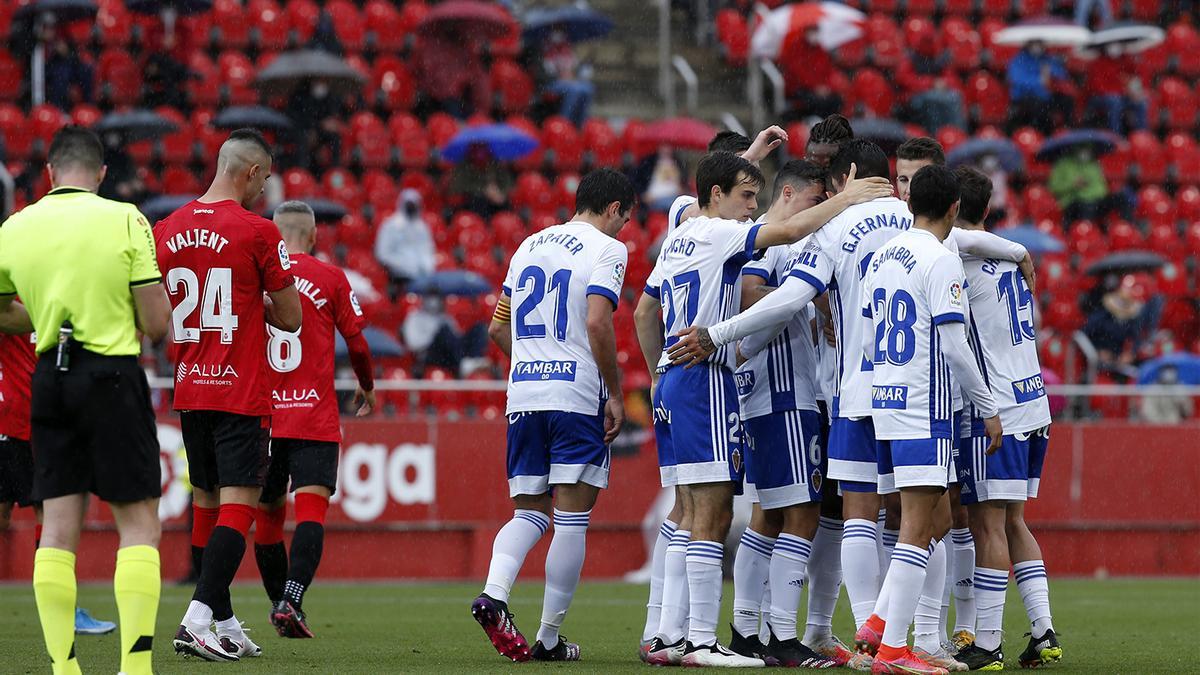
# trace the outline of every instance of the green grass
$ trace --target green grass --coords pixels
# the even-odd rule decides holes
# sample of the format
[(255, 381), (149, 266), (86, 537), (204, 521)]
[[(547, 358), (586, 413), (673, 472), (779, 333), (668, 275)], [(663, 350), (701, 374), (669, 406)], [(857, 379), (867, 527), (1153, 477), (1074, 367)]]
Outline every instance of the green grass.
[[(468, 606), (480, 586), (473, 584), (317, 584), (305, 600), (317, 640), (283, 640), (274, 635), (266, 619), (267, 604), (259, 586), (236, 586), (233, 600), (266, 655), (230, 665), (186, 661), (173, 654), (170, 641), (192, 589), (169, 586), (164, 589), (155, 644), (155, 672), (235, 671), (245, 673), (365, 673), (506, 671), (514, 668), (495, 653), (469, 615)], [(1200, 584), (1195, 580), (1060, 580), (1051, 582), (1051, 600), (1065, 652), (1064, 661), (1049, 668), (1053, 673), (1198, 673), (1193, 639), (1200, 626)], [(566, 634), (583, 646), (583, 664), (529, 665), (520, 668), (552, 668), (586, 672), (647, 672), (634, 655), (644, 619), (645, 587), (616, 583), (589, 583), (582, 585), (566, 624)], [(49, 673), (31, 589), (25, 585), (0, 586), (0, 671), (7, 673)], [(83, 672), (117, 672), (119, 641), (115, 634), (101, 637), (80, 636), (76, 646)], [(1006, 613), (1007, 656), (1010, 669), (1017, 669), (1016, 657), (1025, 645), (1028, 627), (1018, 594), (1011, 590)], [(540, 613), (541, 587), (533, 583), (518, 585), (511, 604), (526, 635), (532, 640)], [(79, 602), (101, 619), (117, 616), (110, 586), (85, 586), (80, 589)], [(851, 633), (851, 620), (843, 597), (834, 627), (847, 640)], [(726, 588), (721, 636), (726, 639), (731, 589)]]

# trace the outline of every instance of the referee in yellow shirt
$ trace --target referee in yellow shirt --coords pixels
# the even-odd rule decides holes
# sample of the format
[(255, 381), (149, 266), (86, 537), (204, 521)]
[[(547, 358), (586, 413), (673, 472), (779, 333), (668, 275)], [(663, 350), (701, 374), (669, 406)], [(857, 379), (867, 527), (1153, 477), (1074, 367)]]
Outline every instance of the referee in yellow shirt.
[[(162, 527), (156, 511), (161, 491), (159, 448), (147, 380), (139, 364), (139, 330), (155, 342), (167, 335), (170, 308), (157, 265), (153, 237), (148, 223), (134, 206), (99, 198), (95, 193), (104, 176), (103, 147), (93, 132), (73, 125), (58, 132), (49, 148), (47, 164), (52, 189), (45, 197), (9, 218), (0, 228), (0, 317), (20, 312), (13, 300), (18, 293), (38, 336), (38, 360), (32, 380), (32, 444), (35, 456), (34, 497), (44, 502), (44, 531), (35, 559), (33, 585), (46, 645), (56, 675), (81, 672), (74, 651), (75, 558), (88, 492), (109, 502), (120, 536), (114, 583), (121, 633), (121, 671), (127, 675), (151, 674), (152, 641), (161, 583), (158, 547)], [(17, 321), (0, 322), (6, 330)]]

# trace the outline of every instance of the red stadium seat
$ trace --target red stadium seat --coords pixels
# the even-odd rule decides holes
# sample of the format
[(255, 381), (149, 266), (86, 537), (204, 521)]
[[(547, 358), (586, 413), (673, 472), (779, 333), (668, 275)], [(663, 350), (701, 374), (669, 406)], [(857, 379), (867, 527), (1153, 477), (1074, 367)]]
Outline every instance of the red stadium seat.
[(354, 174), (343, 168), (334, 168), (325, 172), (322, 178), (322, 184), (324, 195), (328, 198), (352, 210), (359, 210), (363, 204), (363, 192)]
[(967, 140), (967, 136), (964, 130), (957, 127), (947, 125), (936, 131), (936, 140), (942, 145), (944, 150), (948, 152), (958, 145)]
[(401, 22), (404, 28), (405, 34), (412, 34), (430, 9), (424, 0), (407, 0), (401, 10)]
[(255, 69), (249, 58), (243, 53), (235, 51), (225, 51), (219, 55), (217, 63), (223, 87), (230, 103), (234, 105), (246, 105), (255, 103), (257, 99), (257, 94), (254, 88)]
[(1079, 220), (1070, 226), (1067, 239), (1070, 250), (1083, 258), (1088, 258), (1102, 252), (1107, 248), (1103, 233), (1093, 222), (1086, 220)]
[(1128, 0), (1130, 11), (1132, 18), (1140, 21), (1157, 22), (1159, 15), (1165, 5), (1158, 0)]
[(1150, 225), (1149, 234), (1146, 240), (1146, 247), (1168, 258), (1182, 262), (1186, 255), (1186, 250), (1183, 246), (1174, 223), (1162, 222), (1157, 222)]
[(0, 101), (12, 102), (17, 100), (20, 95), (25, 74), (19, 63), (15, 60), (5, 51), (0, 51)]
[(852, 80), (852, 87), (855, 97), (849, 103), (862, 108), (862, 113), (868, 116), (890, 117), (895, 100), (895, 93), (891, 84), (885, 76), (877, 70), (870, 68), (865, 68), (857, 71)]
[(557, 202), (559, 208), (564, 210), (566, 214), (571, 214), (575, 213), (575, 196), (580, 180), (580, 175), (573, 173), (561, 173), (556, 179), (554, 183), (554, 189)]
[(428, 118), (426, 127), (429, 135), (430, 141), (434, 146), (439, 148), (447, 144), (459, 130), (459, 122), (449, 115), (444, 113), (434, 113)]
[(495, 98), (496, 107), (503, 115), (516, 114), (522, 114), (528, 109), (533, 97), (534, 89), (534, 83), (529, 74), (515, 62), (507, 59), (499, 59), (494, 62), (490, 71), (490, 79)]
[(1179, 219), (1186, 223), (1193, 223), (1200, 222), (1200, 188), (1192, 184), (1182, 188), (1177, 192), (1176, 197), (1177, 214)]
[(943, 4), (946, 14), (956, 17), (969, 17), (974, 11), (975, 4), (974, 0), (944, 0)]
[(30, 155), (34, 138), (29, 126), (28, 121), (21, 109), (10, 103), (0, 103), (0, 138), (3, 148), (2, 158), (9, 161), (13, 160), (24, 159)]
[(555, 210), (555, 202), (551, 184), (544, 175), (535, 171), (526, 171), (518, 176), (510, 196), (510, 202), (515, 209), (529, 211), (535, 214), (542, 214)]
[[(423, 204), (427, 212), (426, 218), (429, 223), (431, 230), (435, 229), (435, 222), (436, 212), (442, 208), (442, 202), (441, 195), (432, 179), (426, 172), (408, 170), (402, 174), (400, 180), (400, 189), (414, 189), (421, 195)], [(438, 223), (442, 222), (437, 218)]]
[(1135, 214), (1137, 218), (1146, 220), (1152, 223), (1164, 223), (1173, 224), (1175, 220), (1175, 212), (1174, 205), (1169, 195), (1160, 187), (1156, 185), (1147, 185), (1138, 192)]
[(97, 63), (96, 81), (101, 84), (102, 96), (116, 106), (124, 106), (136, 104), (141, 95), (142, 81), (142, 69), (126, 50), (116, 48), (103, 51)]
[(546, 119), (543, 123), (541, 138), (542, 147), (553, 153), (553, 166), (556, 171), (577, 171), (582, 161), (583, 148), (579, 141), (579, 135), (573, 124), (565, 118), (556, 115)]
[(909, 16), (915, 15), (921, 17), (930, 17), (937, 11), (940, 0), (907, 0), (906, 5), (906, 11)]
[(164, 168), (162, 176), (162, 192), (169, 194), (200, 195), (204, 190), (204, 186), (192, 171), (182, 166), (174, 165)]
[(218, 46), (223, 49), (243, 49), (250, 43), (250, 30), (253, 22), (248, 19), (242, 3), (237, 0), (214, 0), (212, 14), (212, 21)]
[(328, 0), (325, 4), (325, 10), (331, 18), (336, 36), (346, 50), (353, 52), (358, 52), (362, 50), (365, 44), (366, 26), (364, 18), (354, 3), (347, 0)]
[(979, 66), (979, 57), (982, 47), (979, 35), (973, 31), (962, 33), (947, 33), (947, 45), (952, 67), (962, 73), (974, 72)]
[(1200, 221), (1195, 221), (1187, 225), (1185, 232), (1186, 250), (1194, 257), (1200, 257)]
[(1058, 332), (1070, 333), (1082, 327), (1085, 319), (1074, 297), (1054, 298), (1046, 307), (1042, 315), (1043, 324), (1047, 327)]
[(274, 52), (287, 48), (289, 37), (289, 30), (288, 19), (281, 8), (272, 0), (252, 2), (248, 10), (251, 24), (253, 28), (251, 35), (255, 44), (261, 49)]
[(399, 12), (394, 4), (385, 0), (371, 0), (364, 6), (364, 17), (368, 40), (374, 44), (376, 50), (384, 52), (397, 52), (403, 48), (407, 34)]
[(1200, 148), (1191, 134), (1183, 132), (1174, 132), (1167, 137), (1165, 151), (1169, 164), (1173, 168), (1176, 181), (1180, 183), (1191, 184), (1200, 183)]
[(1157, 137), (1145, 130), (1139, 130), (1130, 133), (1128, 138), (1132, 158), (1138, 168), (1140, 180), (1143, 184), (1166, 182), (1167, 166), (1165, 153)]
[(30, 129), (34, 138), (41, 141), (47, 149), (54, 135), (69, 122), (69, 118), (55, 106), (48, 104), (42, 104), (32, 108), (29, 115)]
[(369, 170), (364, 173), (361, 181), (362, 191), (368, 204), (372, 207), (377, 218), (387, 216), (397, 208), (397, 203), (401, 188), (391, 176), (380, 170)]
[(722, 45), (726, 63), (735, 67), (745, 66), (748, 57), (751, 39), (749, 28), (744, 14), (732, 8), (726, 8), (717, 12), (715, 23), (715, 30), (717, 39)]
[(972, 110), (972, 115), (979, 124), (990, 124), (1001, 125), (1007, 120), (1009, 105), (1007, 87), (993, 75), (985, 71), (979, 71), (969, 77), (965, 84), (966, 93), (965, 97)]
[(496, 242), (504, 251), (506, 255), (510, 255), (527, 235), (527, 230), (525, 224), (517, 214), (506, 211), (495, 214), (491, 219), (489, 225), (495, 234)]
[[(1189, 304), (1193, 301), (1189, 296), (1189, 284), (1185, 265), (1181, 262), (1176, 260), (1168, 260), (1156, 273), (1156, 284), (1158, 291), (1168, 298), (1179, 299), (1185, 299)], [(1177, 331), (1177, 335), (1192, 335), (1196, 333), (1181, 333)], [(1164, 322), (1167, 320), (1164, 314)], [(1170, 328), (1168, 325), (1163, 328)]]
[(1121, 250), (1141, 248), (1145, 242), (1141, 232), (1131, 224), (1122, 220), (1109, 224), (1108, 233), (1108, 237), (1109, 245), (1112, 250)]
[(318, 196), (319, 188), (316, 179), (306, 170), (299, 168), (287, 169), (283, 174), (284, 194), (287, 199), (299, 199)]
[(288, 0), (284, 5), (287, 24), (293, 40), (298, 44), (304, 44), (312, 37), (320, 20), (321, 8), (314, 0)]
[(94, 126), (103, 116), (103, 113), (96, 107), (90, 104), (83, 103), (73, 107), (70, 114), (71, 123), (79, 126), (88, 127)]
[(1107, 182), (1112, 190), (1119, 189), (1128, 182), (1130, 166), (1133, 161), (1132, 152), (1129, 144), (1122, 139), (1113, 151), (1101, 156), (1099, 160)]
[(396, 56), (384, 55), (376, 58), (371, 77), (371, 87), (375, 92), (377, 102), (387, 111), (409, 110), (413, 107), (416, 95), (416, 84), (413, 76), (403, 61)]
[(1056, 221), (1061, 221), (1061, 210), (1052, 193), (1044, 186), (1040, 184), (1035, 184), (1028, 187), (1024, 193), (1025, 207), (1024, 212), (1034, 221), (1049, 218)]
[[(515, 171), (537, 170), (542, 166), (544, 153), (544, 149), (540, 146), (535, 151), (511, 163)], [(541, 138), (542, 130), (528, 118), (522, 115), (510, 115), (504, 122), (536, 138)]]
[(585, 158), (591, 166), (600, 167), (615, 167), (620, 165), (622, 157), (622, 149), (619, 138), (607, 123), (602, 118), (589, 118), (584, 124), (582, 131), (582, 143), (585, 150)]

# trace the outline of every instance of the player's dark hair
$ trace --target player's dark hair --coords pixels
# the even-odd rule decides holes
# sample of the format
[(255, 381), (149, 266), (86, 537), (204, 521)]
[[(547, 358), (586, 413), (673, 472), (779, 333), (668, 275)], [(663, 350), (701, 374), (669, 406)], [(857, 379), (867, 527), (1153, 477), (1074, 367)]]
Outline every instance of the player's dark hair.
[(854, 133), (848, 119), (838, 114), (831, 114), (816, 124), (810, 129), (808, 143), (839, 144), (854, 138)]
[(960, 198), (959, 219), (969, 223), (976, 224), (984, 221), (993, 191), (993, 185), (991, 179), (981, 171), (974, 167), (963, 165), (954, 170), (954, 175), (958, 182), (960, 190)]
[(748, 161), (731, 152), (720, 151), (707, 154), (700, 161), (697, 168), (696, 178), (698, 203), (701, 208), (705, 208), (709, 205), (712, 187), (719, 186), (726, 195), (732, 192), (738, 181), (739, 176), (743, 174), (760, 188), (765, 185), (765, 179), (759, 169)]
[(724, 130), (717, 133), (708, 144), (707, 149), (708, 152), (726, 151), (741, 155), (753, 145), (751, 139), (735, 131), (729, 130)]
[(853, 139), (842, 144), (837, 153), (831, 160), (829, 167), (829, 175), (833, 177), (844, 178), (849, 174), (851, 163), (857, 166), (856, 178), (881, 177), (888, 179), (891, 183), (890, 165), (887, 157), (883, 150), (872, 141), (864, 139)]
[(97, 171), (104, 166), (104, 148), (98, 136), (92, 130), (76, 125), (68, 125), (59, 130), (52, 140), (47, 155), (47, 162), (56, 168), (72, 167)]
[(923, 217), (935, 220), (943, 218), (951, 207), (960, 197), (960, 188), (954, 173), (944, 166), (931, 165), (920, 168), (910, 181), (909, 206), (915, 217)]
[(778, 200), (785, 186), (790, 185), (795, 189), (801, 190), (813, 184), (817, 184), (824, 188), (826, 184), (826, 171), (818, 165), (808, 161), (795, 159), (787, 162), (782, 166), (776, 176), (773, 188), (772, 202)]
[(272, 157), (273, 155), (270, 145), (262, 134), (262, 133), (255, 129), (246, 127), (237, 129), (230, 134), (227, 141), (235, 141), (248, 142), (255, 145), (265, 153), (268, 157)]
[(602, 168), (587, 173), (580, 181), (576, 193), (576, 210), (581, 213), (603, 214), (611, 203), (620, 202), (620, 213), (626, 213), (633, 207), (635, 199), (635, 190), (629, 179), (623, 174), (612, 169)]
[(937, 165), (945, 165), (946, 161), (943, 146), (933, 138), (927, 137), (915, 137), (907, 140), (897, 148), (897, 158), (907, 160), (928, 160)]

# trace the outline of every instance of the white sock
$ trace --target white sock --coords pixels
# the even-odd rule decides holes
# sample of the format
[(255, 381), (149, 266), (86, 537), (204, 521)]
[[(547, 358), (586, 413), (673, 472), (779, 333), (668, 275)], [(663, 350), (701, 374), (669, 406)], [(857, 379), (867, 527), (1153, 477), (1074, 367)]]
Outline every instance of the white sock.
[(880, 550), (880, 566), (881, 576), (886, 575), (887, 566), (890, 562), (890, 558), (899, 537), (899, 530), (885, 529), (881, 529), (879, 542)]
[(973, 584), (975, 565), (975, 544), (969, 528), (951, 529), (950, 535), (953, 548), (952, 555), (953, 591), (955, 607), (955, 621), (954, 632), (965, 630), (971, 632), (975, 630), (977, 608)]
[(1049, 600), (1048, 581), (1045, 566), (1043, 560), (1032, 560), (1016, 563), (1013, 567), (1015, 576), (1020, 594), (1031, 624), (1031, 632), (1034, 638), (1042, 637), (1048, 629), (1053, 629)]
[(711, 541), (692, 541), (688, 544), (686, 556), (686, 571), (689, 590), (688, 640), (692, 645), (699, 646), (712, 645), (716, 640), (716, 629), (719, 616), (722, 585), (722, 570), (724, 550), (723, 544)]
[(216, 631), (218, 635), (226, 635), (233, 636), (236, 640), (244, 636), (244, 630), (240, 622), (235, 615), (225, 620), (216, 622)]
[(844, 521), (841, 554), (843, 579), (851, 605), (856, 627), (861, 627), (870, 616), (879, 594), (879, 562), (878, 545), (876, 539), (875, 523), (862, 519), (851, 519)]
[(888, 592), (889, 600), (886, 616), (881, 616), (886, 622), (881, 644), (895, 648), (904, 648), (907, 644), (907, 637), (926, 576), (926, 567), (929, 556), (927, 549), (903, 543), (898, 543), (893, 553), (892, 561), (884, 582), (884, 592)]
[(204, 632), (209, 630), (212, 623), (213, 615), (213, 611), (208, 605), (192, 599), (187, 609), (184, 617), (182, 623), (191, 629), (196, 632)]
[(554, 648), (559, 643), (559, 631), (578, 585), (586, 551), (586, 534), (591, 512), (566, 512), (554, 509), (554, 533), (546, 558), (546, 581), (541, 622), (537, 638), (547, 650)]
[(813, 552), (808, 563), (808, 588), (807, 623), (803, 642), (810, 647), (832, 635), (832, 620), (840, 592), (841, 582), (841, 559), (842, 523), (837, 519), (822, 517), (813, 542)]
[(493, 544), (493, 550), (486, 583), (483, 592), (497, 601), (507, 602), (513, 584), (528, 552), (545, 533), (549, 526), (550, 518), (543, 513), (535, 510), (516, 509), (510, 521), (503, 526), (497, 534)]
[(941, 599), (946, 577), (947, 557), (946, 545), (940, 541), (930, 545), (926, 568), (926, 575), (914, 614), (914, 646), (932, 653), (938, 651), (941, 645), (939, 634), (939, 625), (944, 626), (941, 620)]
[(776, 540), (762, 535), (748, 528), (743, 532), (735, 557), (733, 567), (734, 596), (733, 613), (733, 627), (740, 635), (747, 637), (758, 634), (762, 601), (764, 592), (767, 587), (772, 550)]
[(805, 578), (808, 561), (812, 551), (812, 542), (801, 537), (785, 533), (778, 537), (770, 562), (771, 612), (771, 626), (776, 637), (781, 641), (797, 638), (797, 613)]
[(660, 528), (652, 554), (651, 565), (650, 593), (647, 605), (647, 615), (642, 637), (643, 643), (651, 640), (657, 632), (660, 623), (662, 604), (666, 550), (671, 538), (678, 526), (675, 522), (665, 519)]
[(974, 587), (977, 595), (977, 626), (975, 642), (979, 647), (988, 650), (993, 650), (1000, 646), (1002, 638), (1003, 614), (1008, 578), (1008, 571), (977, 567), (975, 571)]
[(677, 529), (672, 537), (665, 554), (664, 563), (664, 577), (661, 618), (657, 633), (667, 645), (675, 644), (685, 636), (685, 625), (688, 619), (689, 605), (689, 588), (686, 561), (687, 546), (691, 535), (690, 531)]
[[(949, 620), (949, 611), (951, 600), (952, 588), (954, 584), (954, 578), (953, 559), (951, 556), (946, 568), (946, 573), (942, 590), (940, 612), (940, 616), (938, 626), (939, 637), (940, 643), (945, 644), (949, 642), (946, 625)], [(943, 542), (947, 547), (952, 546), (949, 542), (949, 536), (943, 538)], [(952, 548), (947, 548), (949, 557)]]
[[(875, 529), (876, 529), (876, 539), (877, 553), (879, 561), (880, 577), (879, 583), (882, 584), (882, 579), (886, 572), (891, 549), (884, 546), (884, 534), (886, 530), (885, 526), (886, 518), (886, 509), (882, 508), (878, 511)], [(892, 546), (894, 546), (895, 538), (892, 538)]]
[[(763, 591), (759, 610), (760, 621), (758, 629), (758, 635), (760, 642), (764, 645), (769, 644), (770, 638), (772, 631), (770, 619), (771, 609), (771, 597), (770, 586), (769, 582), (763, 586)], [(769, 572), (769, 563), (768, 565), (768, 574)]]

